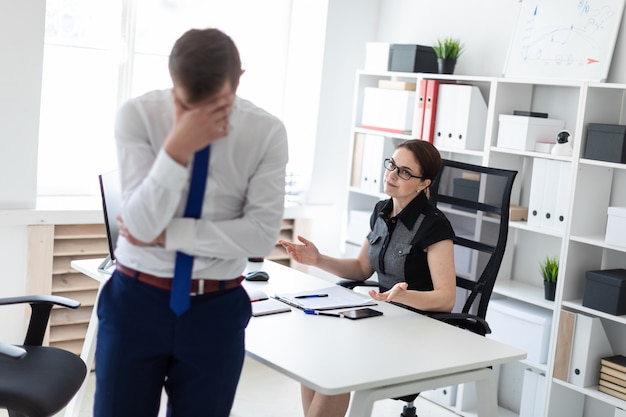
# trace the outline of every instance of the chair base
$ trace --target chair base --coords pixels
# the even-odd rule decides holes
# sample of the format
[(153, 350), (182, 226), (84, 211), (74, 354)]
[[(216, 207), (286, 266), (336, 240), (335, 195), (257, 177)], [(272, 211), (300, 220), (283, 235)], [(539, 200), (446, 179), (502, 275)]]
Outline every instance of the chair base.
[(403, 410), (399, 417), (417, 417), (416, 411), (416, 407), (414, 406), (412, 402), (403, 407)]

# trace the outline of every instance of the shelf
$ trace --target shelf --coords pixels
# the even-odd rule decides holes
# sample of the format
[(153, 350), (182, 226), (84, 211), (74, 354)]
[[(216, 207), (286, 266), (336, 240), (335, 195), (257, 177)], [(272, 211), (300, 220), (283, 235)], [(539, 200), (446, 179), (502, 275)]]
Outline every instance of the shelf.
[(542, 372), (547, 373), (548, 369), (547, 368), (547, 364), (539, 364), (535, 362), (527, 360), (521, 360), (520, 363), (526, 365), (524, 366), (530, 367), (538, 371)]
[(559, 238), (563, 238), (564, 236), (563, 232), (557, 230), (545, 228), (538, 227), (529, 225), (526, 221), (509, 221), (509, 227), (516, 229), (523, 230), (540, 234), (542, 234)]
[(586, 244), (598, 247), (603, 248), (614, 250), (620, 252), (626, 252), (626, 247), (622, 246), (614, 245), (606, 243), (604, 239), (605, 239), (604, 235), (583, 236), (579, 236), (571, 235), (570, 240), (577, 242)]
[(618, 316), (602, 312), (598, 310), (586, 307), (582, 305), (582, 299), (576, 299), (574, 300), (562, 301), (563, 308), (564, 307), (591, 315), (609, 320), (626, 325), (626, 315)]
[(482, 150), (472, 150), (457, 148), (448, 148), (440, 146), (438, 149), (441, 153), (452, 153), (462, 155), (466, 155), (479, 157), (483, 157), (484, 155)]
[(520, 150), (504, 148), (494, 146), (490, 147), (491, 152), (495, 152), (503, 154), (509, 154), (511, 155), (528, 157), (549, 159), (558, 160), (566, 162), (571, 162), (573, 161), (572, 157), (553, 155), (547, 153), (531, 151)]
[(592, 397), (617, 408), (626, 409), (626, 401), (620, 399), (604, 393), (599, 391), (598, 390), (598, 386), (582, 387), (557, 379), (553, 379), (553, 382), (557, 384), (578, 392), (586, 396)]
[(463, 217), (494, 224), (499, 224), (499, 215), (481, 215), (480, 217), (475, 213), (469, 211), (454, 209), (451, 204), (444, 203), (438, 205), (439, 209), (446, 214)]
[(497, 280), (494, 287), (493, 292), (496, 294), (521, 301), (550, 310), (554, 310), (555, 306), (553, 301), (545, 300), (543, 287), (532, 285), (511, 280)]
[(603, 167), (611, 168), (621, 170), (626, 170), (626, 164), (618, 163), (603, 161), (588, 159), (581, 158), (579, 161), (580, 164), (596, 166)]
[(398, 72), (392, 71), (380, 71), (358, 70), (357, 74), (361, 76), (369, 76), (394, 79), (401, 78), (405, 78), (414, 80), (421, 79), (434, 79), (451, 81), (492, 83), (497, 78), (486, 76), (475, 76), (453, 75), (429, 73)]
[(545, 79), (533, 77), (531, 82), (526, 78), (516, 78), (508, 77), (506, 78), (498, 79), (498, 83), (503, 84), (519, 84), (526, 85), (528, 84), (546, 86), (571, 87), (578, 88), (583, 88), (586, 82), (582, 80), (565, 79), (551, 78), (545, 78)]

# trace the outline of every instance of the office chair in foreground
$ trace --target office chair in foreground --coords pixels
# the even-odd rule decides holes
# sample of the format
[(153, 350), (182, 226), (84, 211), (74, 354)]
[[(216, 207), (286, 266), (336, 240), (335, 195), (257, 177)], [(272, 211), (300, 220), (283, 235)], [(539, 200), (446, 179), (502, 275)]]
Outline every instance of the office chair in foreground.
[(42, 345), (51, 311), (54, 305), (75, 309), (81, 306), (79, 302), (59, 296), (19, 296), (21, 297), (0, 298), (0, 306), (14, 304), (30, 304), (31, 315), (27, 332), (23, 345), (16, 346), (0, 342), (0, 409), (7, 409), (10, 417), (45, 417), (52, 416), (64, 408), (80, 388), (86, 376), (87, 370), (86, 365), (80, 357), (68, 351)]
[[(466, 329), (483, 336), (491, 331), (485, 319), (488, 305), (505, 251), (508, 234), (510, 200), (516, 171), (481, 166), (444, 159), (439, 176), (431, 187), (431, 201), (445, 213), (452, 225), (456, 235), (454, 242), (455, 265), (457, 276), (457, 302), (452, 313), (425, 313), (432, 317), (455, 326)], [(413, 403), (418, 394), (397, 398), (407, 403), (400, 417), (415, 417), (416, 413)], [(379, 286), (373, 279), (361, 282), (343, 280), (338, 283), (350, 289), (360, 285)]]

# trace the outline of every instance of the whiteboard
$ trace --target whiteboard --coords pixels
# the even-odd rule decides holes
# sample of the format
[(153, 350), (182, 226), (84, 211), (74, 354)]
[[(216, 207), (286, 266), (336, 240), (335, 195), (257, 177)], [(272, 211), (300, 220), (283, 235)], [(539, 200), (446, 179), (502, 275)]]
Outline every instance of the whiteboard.
[(520, 0), (520, 9), (510, 45), (504, 69), (504, 77), (512, 77), (557, 78), (596, 81), (606, 81), (623, 13), (625, 0)]

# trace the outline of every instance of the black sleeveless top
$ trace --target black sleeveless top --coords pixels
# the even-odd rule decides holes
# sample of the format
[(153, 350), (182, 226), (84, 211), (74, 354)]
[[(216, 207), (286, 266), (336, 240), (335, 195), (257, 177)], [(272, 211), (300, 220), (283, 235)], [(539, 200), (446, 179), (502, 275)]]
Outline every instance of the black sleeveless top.
[(433, 286), (425, 249), (429, 246), (440, 241), (454, 238), (454, 232), (450, 223), (443, 213), (431, 204), (423, 192), (417, 195), (402, 211), (397, 217), (389, 219), (394, 204), (391, 199), (381, 201), (377, 203), (370, 219), (371, 231), (367, 238), (370, 246), (368, 254), (371, 264), (378, 275), (379, 287), (381, 292), (387, 291), (397, 283), (407, 281), (409, 290), (419, 290), (423, 291), (432, 290)]

